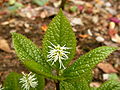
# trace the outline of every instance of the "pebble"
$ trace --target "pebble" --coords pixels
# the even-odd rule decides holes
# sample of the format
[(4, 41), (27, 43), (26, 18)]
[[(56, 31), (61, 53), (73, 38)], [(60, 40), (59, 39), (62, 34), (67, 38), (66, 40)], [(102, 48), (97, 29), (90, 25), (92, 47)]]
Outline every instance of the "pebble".
[(93, 6), (93, 5), (89, 3), (85, 3), (85, 6), (89, 8), (92, 8)]
[(117, 11), (111, 8), (108, 8), (107, 6), (106, 10), (113, 15), (116, 15), (117, 13)]
[(103, 80), (108, 80), (109, 76), (109, 74), (103, 74)]
[(114, 29), (115, 27), (115, 23), (114, 22), (110, 22), (109, 27), (109, 29)]
[(27, 28), (29, 28), (30, 27), (28, 23), (26, 23), (23, 25)]
[(10, 27), (15, 27), (15, 24), (9, 24)]
[(9, 23), (9, 21), (4, 21), (6, 22), (1, 23), (1, 25), (8, 25)]
[(95, 38), (97, 39), (96, 40), (99, 42), (104, 42), (104, 38), (100, 36), (99, 36)]
[(87, 30), (87, 31), (90, 36), (94, 36), (93, 35), (90, 29)]
[(74, 25), (72, 26), (79, 25), (83, 26), (83, 23), (81, 19), (79, 18), (74, 18), (71, 20), (71, 24)]
[(54, 7), (56, 7), (56, 8), (60, 6), (61, 2), (61, 0), (53, 3)]
[(25, 29), (25, 31), (27, 34), (30, 30), (29, 29)]
[(100, 87), (101, 83), (97, 82), (91, 82), (90, 85), (92, 87)]
[(10, 33), (15, 32), (18, 30), (12, 29), (10, 32)]
[(111, 7), (112, 6), (110, 2), (106, 2), (105, 5), (107, 7)]
[(71, 29), (75, 32), (77, 32), (77, 29), (73, 28)]
[(98, 23), (99, 19), (99, 17), (97, 16), (93, 16), (92, 20), (95, 24)]
[(48, 13), (45, 9), (42, 13), (41, 11), (40, 17), (44, 19), (45, 18), (47, 17)]

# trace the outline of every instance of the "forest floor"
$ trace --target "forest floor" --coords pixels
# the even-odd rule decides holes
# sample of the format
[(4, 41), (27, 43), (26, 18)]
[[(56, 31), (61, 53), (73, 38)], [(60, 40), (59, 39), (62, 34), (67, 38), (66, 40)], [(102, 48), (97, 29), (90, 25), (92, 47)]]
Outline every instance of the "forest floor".
[[(10, 4), (7, 0), (3, 0), (3, 1), (4, 2), (0, 1), (0, 85), (4, 81), (7, 75), (11, 72), (16, 72), (20, 73), (24, 71), (24, 72), (28, 72), (28, 70), (19, 62), (18, 58), (15, 53), (12, 43), (11, 36), (10, 32), (15, 32), (20, 33), (24, 35), (30, 39), (41, 48), (42, 42), (41, 42), (46, 31), (49, 23), (59, 10), (60, 5), (58, 0), (50, 0), (47, 2), (42, 6), (39, 5), (29, 0), (24, 0), (25, 2), (20, 1), (18, 0), (18, 2), (25, 6), (23, 6), (18, 9), (14, 8), (10, 8), (16, 4), (8, 5)], [(120, 35), (119, 37), (120, 29), (120, 1), (118, 0), (82, 0), (84, 1), (76, 0), (67, 0), (66, 4), (63, 11), (66, 16), (69, 20), (72, 26), (74, 33), (75, 33), (77, 42), (76, 53), (75, 57), (73, 61), (74, 61), (80, 56), (97, 47), (102, 46), (112, 46), (119, 47), (120, 45)], [(95, 86), (96, 87), (100, 86), (100, 84), (107, 80), (114, 78), (119, 80), (120, 76), (120, 51), (116, 51), (110, 55), (106, 60), (97, 65), (95, 69), (93, 71), (93, 79), (91, 83), (91, 86)], [(51, 88), (51, 90), (55, 90), (55, 84), (51, 81), (47, 80), (46, 87), (46, 90), (47, 90), (47, 88)]]

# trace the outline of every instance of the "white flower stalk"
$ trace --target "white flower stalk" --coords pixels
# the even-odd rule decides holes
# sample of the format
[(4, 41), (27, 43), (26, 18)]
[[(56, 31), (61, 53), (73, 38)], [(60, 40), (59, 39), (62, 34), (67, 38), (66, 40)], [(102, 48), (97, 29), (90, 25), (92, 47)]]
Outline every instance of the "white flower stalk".
[(62, 66), (65, 70), (65, 66), (63, 64), (62, 60), (64, 60), (68, 59), (68, 58), (67, 54), (71, 53), (65, 50), (69, 49), (71, 48), (65, 47), (65, 45), (61, 47), (60, 45), (55, 46), (55, 45), (50, 42), (52, 46), (47, 46), (51, 49), (48, 53), (50, 54), (48, 56), (47, 54), (48, 60), (46, 61), (53, 61), (52, 64), (52, 66), (55, 62), (59, 61), (60, 67), (61, 70)]
[(3, 88), (1, 84), (0, 86), (0, 90), (4, 90), (4, 86)]
[(22, 88), (25, 90), (29, 90), (31, 88), (29, 87), (35, 88), (38, 84), (37, 78), (36, 78), (34, 73), (33, 75), (31, 71), (29, 74), (24, 74), (26, 73), (22, 72), (23, 76), (24, 77), (20, 78), (20, 82), (18, 82), (22, 84)]

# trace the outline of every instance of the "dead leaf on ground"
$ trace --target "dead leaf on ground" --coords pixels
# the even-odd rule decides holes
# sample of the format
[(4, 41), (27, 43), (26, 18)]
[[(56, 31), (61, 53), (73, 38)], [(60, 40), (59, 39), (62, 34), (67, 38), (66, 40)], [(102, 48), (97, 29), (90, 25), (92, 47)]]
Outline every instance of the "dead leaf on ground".
[(120, 43), (120, 36), (118, 34), (114, 34), (116, 35), (112, 37), (111, 40), (115, 42)]
[(90, 85), (92, 87), (98, 87), (102, 84), (99, 82), (91, 82)]
[(41, 27), (42, 30), (45, 31), (46, 31), (48, 27), (47, 26), (46, 24), (43, 24)]
[(71, 24), (72, 26), (79, 25), (83, 26), (84, 25), (81, 19), (82, 18), (74, 18), (71, 20)]
[(21, 9), (19, 13), (22, 17), (26, 17), (33, 20), (37, 17), (39, 13), (37, 9), (38, 8), (32, 8), (31, 5), (30, 5), (26, 6), (26, 7)]
[(108, 32), (110, 36), (112, 41), (118, 43), (120, 43), (120, 37), (117, 32), (116, 30), (112, 29), (110, 29), (109, 32)]
[(114, 43), (111, 41), (104, 41), (103, 43), (107, 46), (117, 47), (120, 46), (120, 44), (116, 43)]
[(106, 73), (117, 73), (118, 71), (114, 69), (114, 68), (111, 64), (107, 63), (99, 63), (97, 66), (103, 71)]
[(2, 38), (0, 38), (0, 49), (6, 52), (12, 52), (12, 51), (9, 46), (7, 40), (6, 40)]
[(83, 34), (85, 35), (79, 34), (79, 37), (84, 38), (88, 38), (90, 36), (87, 34)]

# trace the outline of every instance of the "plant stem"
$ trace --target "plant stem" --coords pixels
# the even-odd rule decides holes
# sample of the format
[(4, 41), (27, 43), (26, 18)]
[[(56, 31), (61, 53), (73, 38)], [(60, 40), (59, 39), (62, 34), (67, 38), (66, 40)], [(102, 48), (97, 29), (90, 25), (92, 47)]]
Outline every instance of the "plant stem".
[[(56, 80), (56, 90), (60, 90), (60, 85), (59, 87), (60, 81), (58, 80)], [(59, 75), (59, 70), (56, 70), (56, 73), (58, 77)]]
[(61, 3), (60, 8), (64, 9), (64, 8), (66, 1), (67, 0), (61, 0)]
[(59, 87), (60, 82), (58, 80), (56, 83), (56, 90), (60, 90), (60, 85)]

